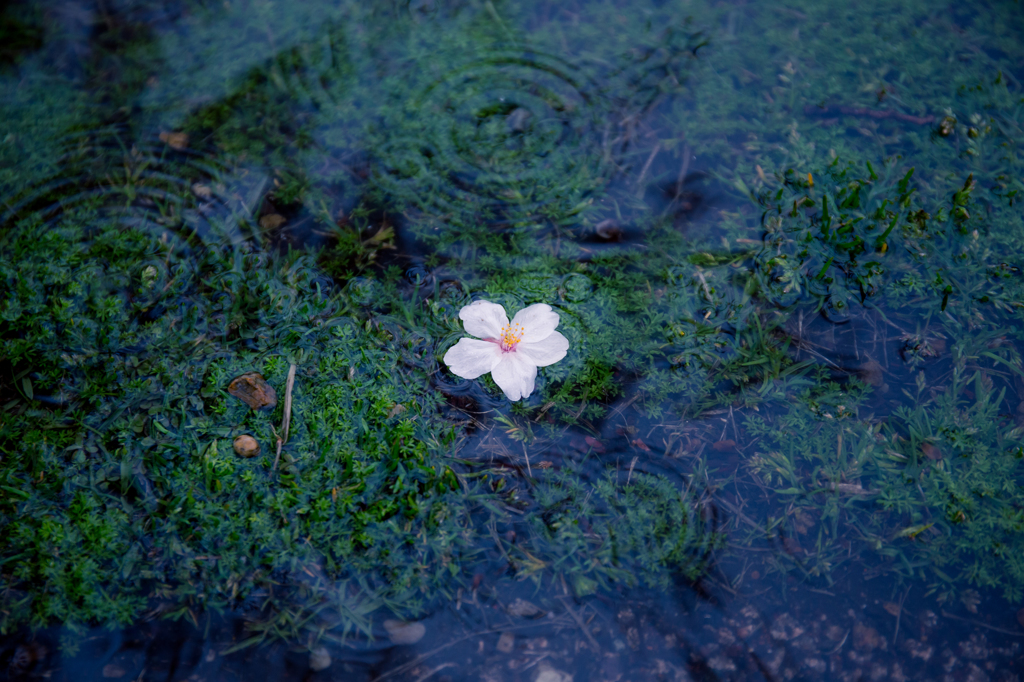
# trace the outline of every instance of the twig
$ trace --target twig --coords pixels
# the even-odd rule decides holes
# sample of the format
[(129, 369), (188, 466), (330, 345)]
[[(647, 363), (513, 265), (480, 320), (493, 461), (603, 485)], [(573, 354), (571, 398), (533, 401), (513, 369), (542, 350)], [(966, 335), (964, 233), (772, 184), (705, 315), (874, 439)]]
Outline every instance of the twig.
[(652, 151), (645, 164), (637, 181), (637, 184), (639, 188), (639, 192), (642, 194), (644, 189), (642, 184), (647, 172), (656, 156), (660, 152), (661, 146), (660, 140), (655, 146)]
[(843, 646), (847, 640), (851, 630), (848, 629), (845, 634), (842, 640), (833, 650), (829, 651), (827, 655), (831, 656), (839, 651)]
[(923, 116), (914, 116), (890, 110), (877, 110), (858, 107), (838, 106), (821, 107), (814, 105), (806, 105), (803, 111), (806, 116), (837, 116), (842, 115), (878, 119), (894, 119), (915, 124), (924, 125), (932, 123), (935, 119), (933, 115)]
[(675, 198), (678, 199), (681, 193), (689, 168), (691, 155), (691, 151), (690, 146), (684, 143), (683, 160), (677, 180), (675, 192)]
[(638, 456), (634, 456), (631, 462), (628, 473), (626, 485), (628, 486), (630, 482), (634, 467), (638, 460)]
[[(600, 653), (601, 647), (586, 626), (586, 625), (580, 616), (567, 604), (564, 605), (567, 611), (580, 628), (586, 637), (596, 653)], [(564, 602), (567, 597), (560, 597)]]
[(900, 599), (899, 608), (896, 618), (896, 623), (894, 633), (893, 641), (893, 645), (895, 646), (901, 621), (901, 617), (905, 600), (909, 593), (910, 589), (909, 586)]
[(416, 682), (423, 682), (434, 675), (438, 672), (444, 669), (451, 667), (455, 667), (458, 665), (452, 662), (448, 662), (439, 665), (426, 672), (426, 673), (417, 678)]
[(1024, 632), (1005, 629), (989, 625), (982, 622), (954, 615), (943, 610), (941, 612), (944, 617), (960, 621), (1001, 633), (1016, 636), (1024, 636)]
[(288, 440), (292, 399), (292, 394), (295, 378), (296, 366), (293, 362), (290, 366), (287, 379), (283, 410), (282, 433), (278, 436), (277, 441), (276, 454), (272, 469), (273, 471), (277, 468), (284, 443)]

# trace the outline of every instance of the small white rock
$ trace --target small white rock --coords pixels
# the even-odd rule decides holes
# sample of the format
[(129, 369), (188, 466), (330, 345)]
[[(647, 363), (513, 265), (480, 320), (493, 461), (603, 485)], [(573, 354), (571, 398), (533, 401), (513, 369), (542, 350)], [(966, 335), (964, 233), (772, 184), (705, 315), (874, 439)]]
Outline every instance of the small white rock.
[(533, 682), (573, 682), (573, 677), (571, 674), (555, 669), (545, 662), (542, 661), (538, 666), (538, 674)]
[(400, 645), (409, 645), (414, 644), (421, 640), (425, 635), (426, 629), (423, 623), (419, 622), (414, 622), (410, 623), (394, 620), (384, 620), (383, 625), (389, 636), (393, 644)]
[(332, 659), (326, 647), (320, 646), (315, 649), (310, 653), (309, 668), (315, 672), (319, 672), (329, 667), (332, 663)]
[(507, 654), (512, 652), (515, 642), (515, 635), (511, 632), (503, 632), (500, 636), (497, 645), (497, 651)]

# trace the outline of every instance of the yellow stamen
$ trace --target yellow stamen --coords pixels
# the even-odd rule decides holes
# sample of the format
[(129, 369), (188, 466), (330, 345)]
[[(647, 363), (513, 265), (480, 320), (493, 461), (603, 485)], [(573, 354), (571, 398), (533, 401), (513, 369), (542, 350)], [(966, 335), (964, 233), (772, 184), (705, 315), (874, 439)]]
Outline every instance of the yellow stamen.
[(514, 324), (510, 323), (502, 328), (501, 337), (501, 346), (503, 350), (508, 351), (513, 349), (521, 340), (525, 332), (524, 328), (519, 324)]

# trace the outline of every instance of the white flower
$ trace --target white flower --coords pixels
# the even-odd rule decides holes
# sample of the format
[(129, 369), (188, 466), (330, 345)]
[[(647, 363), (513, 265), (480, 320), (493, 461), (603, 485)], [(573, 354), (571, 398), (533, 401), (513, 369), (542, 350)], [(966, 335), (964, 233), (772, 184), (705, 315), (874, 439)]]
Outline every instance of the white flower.
[(566, 354), (569, 344), (567, 339), (555, 329), (559, 322), (559, 315), (546, 304), (531, 305), (519, 311), (510, 323), (503, 306), (482, 300), (461, 308), (459, 315), (467, 332), (480, 339), (463, 338), (446, 352), (444, 361), (451, 371), (462, 378), (473, 379), (490, 372), (493, 379), (511, 401), (516, 401), (528, 397), (533, 391), (538, 367), (548, 366), (562, 359)]

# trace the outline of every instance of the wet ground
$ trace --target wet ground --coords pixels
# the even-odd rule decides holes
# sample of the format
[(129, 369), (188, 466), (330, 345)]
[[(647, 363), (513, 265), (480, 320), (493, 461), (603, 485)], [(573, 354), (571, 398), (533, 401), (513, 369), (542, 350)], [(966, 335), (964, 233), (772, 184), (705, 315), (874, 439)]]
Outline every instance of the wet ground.
[[(21, 2), (2, 10), (2, 262), (2, 516), (0, 677), (7, 679), (233, 680), (264, 679), (543, 682), (657, 680), (1019, 680), (1024, 671), (1024, 466), (1024, 318), (1022, 183), (1024, 24), (1019, 3), (880, 3), (858, 8), (821, 3), (487, 3), (290, 3)], [(566, 360), (541, 370), (533, 397), (513, 404), (489, 378), (467, 381), (448, 371), (441, 357), (463, 334), (458, 309), (479, 298), (502, 303), (510, 313), (532, 302), (552, 304), (571, 346)], [(277, 394), (267, 407), (242, 405), (227, 388), (236, 375), (259, 370)], [(244, 455), (229, 444), (242, 434), (261, 447)], [(281, 419), (296, 390), (290, 438)]]

